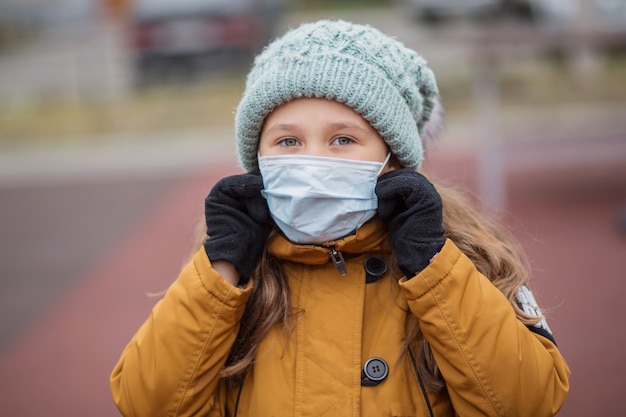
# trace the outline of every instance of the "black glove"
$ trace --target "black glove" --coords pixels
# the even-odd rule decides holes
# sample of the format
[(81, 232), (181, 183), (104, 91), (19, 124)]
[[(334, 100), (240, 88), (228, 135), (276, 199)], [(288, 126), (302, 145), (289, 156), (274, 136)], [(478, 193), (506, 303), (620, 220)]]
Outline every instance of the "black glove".
[(440, 195), (435, 188), (422, 174), (410, 169), (399, 169), (385, 174), (379, 177), (376, 187), (376, 193), (378, 197), (378, 215), (387, 221), (389, 235), (394, 249), (398, 266), (409, 280), (427, 266), (432, 258), (440, 251), (445, 242), (442, 218), (442, 203)]
[(210, 261), (224, 260), (233, 264), (241, 276), (241, 284), (246, 283), (260, 258), (269, 233), (271, 229), (271, 223), (267, 203), (265, 199), (260, 193), (263, 188), (263, 182), (260, 173), (256, 172), (230, 176), (222, 179), (215, 185), (205, 200), (205, 215), (208, 237), (203, 244)]

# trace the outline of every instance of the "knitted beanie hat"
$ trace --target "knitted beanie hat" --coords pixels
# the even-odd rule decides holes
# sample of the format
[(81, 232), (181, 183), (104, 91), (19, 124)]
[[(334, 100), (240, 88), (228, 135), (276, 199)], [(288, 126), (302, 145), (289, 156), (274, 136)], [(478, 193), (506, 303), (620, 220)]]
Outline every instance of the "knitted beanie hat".
[(305, 24), (288, 32), (270, 44), (257, 56), (247, 79), (245, 91), (237, 109), (235, 119), (236, 142), (240, 163), (246, 171), (256, 169), (259, 137), (265, 119), (273, 109), (293, 99), (303, 97), (314, 97), (331, 99), (346, 104), (362, 116), (381, 136), (404, 167), (418, 170), (423, 159), (423, 147), (420, 135), (437, 102), (438, 90), (433, 72), (427, 67), (424, 59), (398, 41), (369, 26), (340, 21), (321, 20), (317, 22)]

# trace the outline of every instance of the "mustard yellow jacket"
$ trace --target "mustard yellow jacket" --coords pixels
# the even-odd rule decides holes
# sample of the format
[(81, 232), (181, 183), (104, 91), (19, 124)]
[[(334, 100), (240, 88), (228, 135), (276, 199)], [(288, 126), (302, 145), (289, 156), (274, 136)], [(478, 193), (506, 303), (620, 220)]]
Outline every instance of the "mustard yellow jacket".
[[(447, 384), (448, 396), (427, 395), (435, 416), (548, 416), (556, 414), (567, 396), (569, 368), (552, 341), (530, 331), (517, 319), (510, 303), (449, 240), (428, 267), (411, 279), (396, 280), (387, 275), (375, 282), (367, 283), (363, 263), (370, 255), (389, 253), (382, 224), (375, 219), (362, 227), (356, 235), (335, 243), (346, 260), (347, 276), (340, 276), (325, 249), (314, 246), (296, 246), (279, 236), (270, 243), (270, 252), (283, 259), (294, 306), (301, 314), (292, 333), (288, 335), (278, 326), (269, 333), (260, 346), (254, 366), (247, 376), (242, 390), (229, 389), (219, 375), (238, 332), (239, 322), (252, 289), (252, 282), (244, 290), (230, 285), (212, 268), (204, 250), (200, 250), (183, 270), (125, 349), (111, 376), (113, 399), (124, 416), (233, 416), (238, 397), (237, 416), (428, 416), (427, 406), (408, 354), (402, 355), (407, 313), (417, 317)], [(381, 358), (386, 364), (387, 377), (375, 386), (362, 386), (364, 364), (371, 358)]]

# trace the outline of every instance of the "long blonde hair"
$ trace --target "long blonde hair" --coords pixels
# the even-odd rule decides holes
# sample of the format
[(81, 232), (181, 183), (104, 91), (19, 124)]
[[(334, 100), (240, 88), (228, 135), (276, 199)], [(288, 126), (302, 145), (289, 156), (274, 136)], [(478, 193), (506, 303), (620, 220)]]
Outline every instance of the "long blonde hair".
[[(511, 304), (519, 320), (526, 325), (536, 324), (542, 319), (526, 314), (516, 302), (516, 293), (522, 285), (527, 285), (529, 280), (529, 271), (528, 262), (519, 243), (505, 228), (489, 220), (475, 209), (465, 194), (456, 189), (439, 184), (435, 186), (442, 197), (443, 205), (443, 222), (446, 236), (471, 260), (477, 269), (492, 282), (497, 289), (504, 294)], [(441, 394), (445, 392), (445, 382), (439, 371), (428, 341), (422, 336), (417, 318), (409, 313), (408, 318), (408, 329), (405, 346), (417, 345), (419, 349), (418, 366), (417, 370), (430, 391)]]
[[(443, 200), (443, 221), (446, 235), (505, 296), (510, 302), (520, 320), (526, 324), (534, 324), (541, 319), (525, 314), (516, 303), (515, 297), (520, 286), (527, 284), (529, 274), (525, 257), (518, 243), (501, 227), (491, 222), (476, 210), (465, 195), (459, 191), (442, 185), (435, 185)], [(296, 313), (292, 308), (289, 287), (280, 261), (265, 251), (253, 274), (254, 288), (241, 321), (239, 332), (221, 375), (234, 385), (241, 384), (247, 370), (252, 366), (257, 349), (265, 336), (274, 325), (281, 324), (287, 334), (292, 329)], [(407, 314), (407, 334), (404, 344), (404, 352), (414, 345), (418, 352), (417, 370), (429, 391), (440, 394), (445, 394), (445, 382), (439, 371), (429, 344), (420, 331), (418, 320), (412, 314)], [(394, 276), (402, 275), (395, 267)]]

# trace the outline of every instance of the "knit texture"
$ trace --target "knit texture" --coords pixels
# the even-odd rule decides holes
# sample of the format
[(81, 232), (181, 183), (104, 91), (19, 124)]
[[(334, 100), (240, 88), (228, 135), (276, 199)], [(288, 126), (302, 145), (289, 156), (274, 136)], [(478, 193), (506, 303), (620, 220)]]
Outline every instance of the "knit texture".
[(257, 56), (247, 79), (245, 91), (237, 109), (235, 119), (236, 141), (240, 164), (248, 171), (257, 168), (258, 143), (264, 120), (273, 109), (293, 99), (303, 97), (314, 97), (331, 99), (346, 104), (357, 112), (377, 130), (404, 167), (418, 170), (423, 160), (423, 147), (420, 135), (435, 106), (438, 91), (434, 75), (422, 57), (399, 42), (370, 26), (340, 21), (321, 20), (317, 22), (305, 24), (288, 32), (270, 44)]

